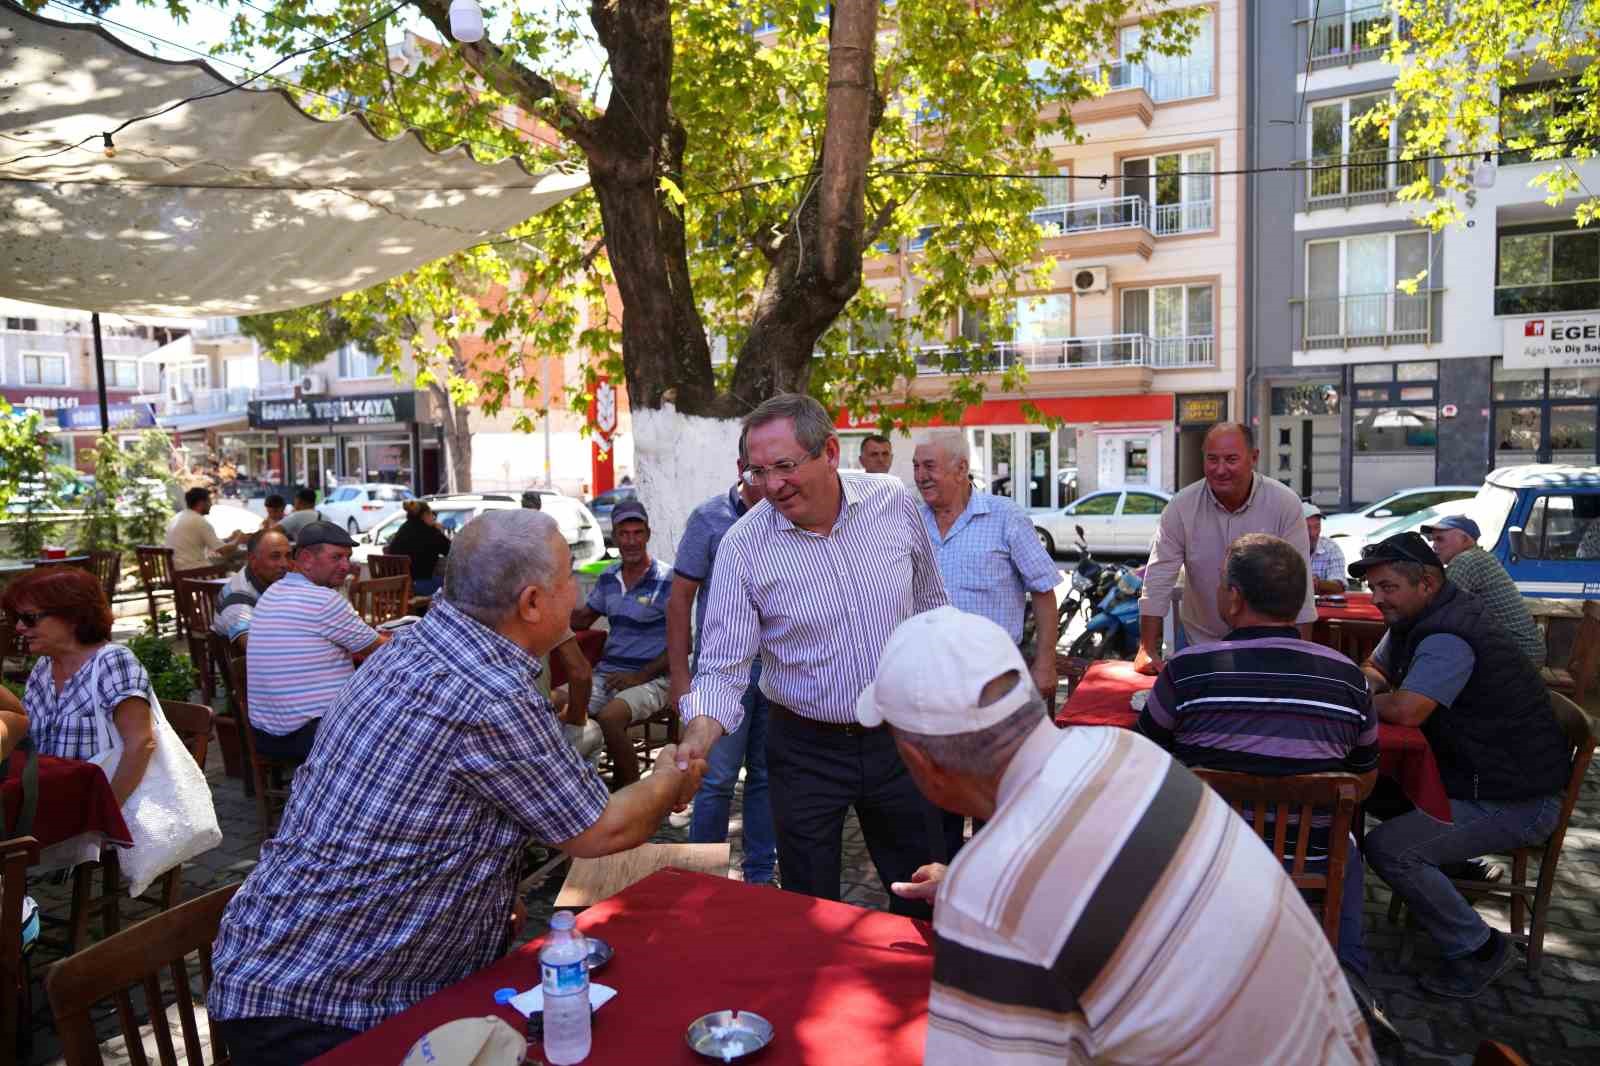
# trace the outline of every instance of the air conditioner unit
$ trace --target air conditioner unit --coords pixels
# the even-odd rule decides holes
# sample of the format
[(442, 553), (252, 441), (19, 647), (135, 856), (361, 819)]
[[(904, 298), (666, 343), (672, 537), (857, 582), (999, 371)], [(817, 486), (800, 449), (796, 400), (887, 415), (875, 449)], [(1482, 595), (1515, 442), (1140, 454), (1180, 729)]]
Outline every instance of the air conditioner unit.
[(324, 393), (326, 389), (326, 381), (324, 375), (313, 372), (309, 372), (302, 375), (297, 383), (297, 388), (302, 395), (315, 395)]
[(1091, 266), (1076, 269), (1073, 273), (1073, 285), (1076, 294), (1081, 295), (1108, 291), (1108, 268), (1104, 266)]
[(165, 390), (165, 399), (172, 404), (183, 404), (192, 401), (192, 394), (189, 386), (179, 381), (172, 381), (167, 383)]

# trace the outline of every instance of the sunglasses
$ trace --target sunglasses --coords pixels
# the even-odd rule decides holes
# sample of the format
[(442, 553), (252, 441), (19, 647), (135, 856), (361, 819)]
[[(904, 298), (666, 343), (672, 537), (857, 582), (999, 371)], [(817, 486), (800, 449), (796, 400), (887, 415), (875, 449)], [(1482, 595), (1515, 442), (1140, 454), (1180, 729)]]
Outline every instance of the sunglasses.
[(36, 627), (43, 618), (50, 616), (52, 612), (46, 611), (26, 611), (17, 612), (14, 616), (18, 625), (23, 627), (32, 628)]

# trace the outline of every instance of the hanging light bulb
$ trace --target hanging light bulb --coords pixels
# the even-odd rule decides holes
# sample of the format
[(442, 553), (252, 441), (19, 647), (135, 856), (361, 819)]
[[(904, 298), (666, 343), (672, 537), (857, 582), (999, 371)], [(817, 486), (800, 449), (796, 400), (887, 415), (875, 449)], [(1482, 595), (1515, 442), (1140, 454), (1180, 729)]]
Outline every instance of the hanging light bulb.
[(1102, 175), (1099, 179), (1099, 189), (1104, 190), (1108, 187), (1108, 176)]
[(449, 18), (452, 37), (460, 43), (474, 43), (482, 39), (484, 32), (482, 13), (476, 0), (451, 0), (449, 11)]
[(112, 133), (106, 132), (102, 134), (103, 146), (103, 153), (107, 159), (114, 159), (116, 156), (116, 148), (113, 142)]
[(1481, 162), (1474, 168), (1473, 177), (1473, 182), (1476, 187), (1482, 189), (1488, 189), (1494, 187), (1497, 171), (1497, 167), (1493, 160), (1492, 153), (1486, 151)]

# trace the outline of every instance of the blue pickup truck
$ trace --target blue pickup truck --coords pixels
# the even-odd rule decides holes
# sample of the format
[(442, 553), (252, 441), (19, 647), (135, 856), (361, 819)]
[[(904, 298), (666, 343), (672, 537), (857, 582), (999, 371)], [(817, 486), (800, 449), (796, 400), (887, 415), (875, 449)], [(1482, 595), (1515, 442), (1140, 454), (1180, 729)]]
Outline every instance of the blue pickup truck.
[(1490, 472), (1475, 498), (1442, 508), (1442, 513), (1464, 513), (1476, 519), (1481, 531), (1480, 544), (1499, 559), (1525, 596), (1544, 598), (1600, 598), (1600, 468), (1542, 464), (1502, 468)]

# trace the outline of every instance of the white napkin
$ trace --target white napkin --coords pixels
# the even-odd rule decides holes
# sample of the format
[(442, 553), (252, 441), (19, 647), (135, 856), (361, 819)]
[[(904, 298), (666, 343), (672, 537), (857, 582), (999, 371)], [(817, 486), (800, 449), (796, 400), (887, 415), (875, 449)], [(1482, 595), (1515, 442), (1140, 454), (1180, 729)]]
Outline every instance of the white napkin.
[(1149, 690), (1140, 690), (1131, 695), (1130, 703), (1133, 710), (1141, 713), (1144, 709), (1149, 696)]
[[(541, 985), (519, 994), (508, 1002), (526, 1017), (543, 1010), (543, 993)], [(589, 986), (589, 995), (591, 1008), (596, 1010), (617, 995), (617, 990), (605, 985), (591, 982)]]

